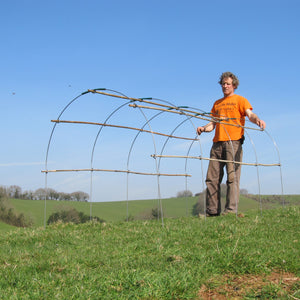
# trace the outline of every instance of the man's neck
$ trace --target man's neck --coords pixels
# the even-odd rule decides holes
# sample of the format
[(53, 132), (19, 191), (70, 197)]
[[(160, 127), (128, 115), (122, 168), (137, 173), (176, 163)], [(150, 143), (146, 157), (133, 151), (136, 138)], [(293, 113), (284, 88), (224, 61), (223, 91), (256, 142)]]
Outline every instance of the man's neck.
[(228, 95), (223, 94), (223, 99), (230, 97), (236, 94), (234, 93), (232, 93)]

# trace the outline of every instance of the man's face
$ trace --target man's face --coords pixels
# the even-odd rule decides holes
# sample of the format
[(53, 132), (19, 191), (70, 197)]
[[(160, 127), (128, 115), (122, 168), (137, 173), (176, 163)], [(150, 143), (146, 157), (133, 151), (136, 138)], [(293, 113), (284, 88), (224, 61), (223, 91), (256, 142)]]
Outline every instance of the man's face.
[(222, 90), (225, 97), (226, 97), (230, 96), (234, 94), (235, 88), (233, 84), (232, 83), (232, 78), (227, 77), (222, 80)]

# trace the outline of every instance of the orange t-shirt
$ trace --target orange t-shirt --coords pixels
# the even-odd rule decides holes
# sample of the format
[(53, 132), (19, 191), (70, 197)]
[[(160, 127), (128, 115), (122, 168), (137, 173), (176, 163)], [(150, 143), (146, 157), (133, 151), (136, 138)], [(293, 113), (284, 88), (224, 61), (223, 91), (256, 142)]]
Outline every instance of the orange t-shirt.
[[(240, 140), (244, 133), (244, 128), (239, 126), (245, 126), (245, 110), (249, 109), (253, 110), (251, 105), (247, 99), (241, 96), (234, 94), (234, 95), (220, 99), (215, 102), (211, 111), (213, 117), (217, 118), (216, 119), (215, 135), (212, 142), (226, 141), (233, 140)], [(237, 126), (227, 125), (229, 124), (239, 125)], [(222, 123), (219, 123), (218, 120), (222, 120)]]

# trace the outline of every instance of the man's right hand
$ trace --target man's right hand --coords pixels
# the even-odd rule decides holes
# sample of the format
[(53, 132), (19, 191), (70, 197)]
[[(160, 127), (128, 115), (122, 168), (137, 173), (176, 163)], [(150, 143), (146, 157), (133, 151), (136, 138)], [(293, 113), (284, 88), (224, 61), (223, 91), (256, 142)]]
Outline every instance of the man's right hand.
[(201, 126), (197, 128), (197, 134), (200, 135), (201, 135), (202, 132), (205, 132), (205, 127), (203, 126)]

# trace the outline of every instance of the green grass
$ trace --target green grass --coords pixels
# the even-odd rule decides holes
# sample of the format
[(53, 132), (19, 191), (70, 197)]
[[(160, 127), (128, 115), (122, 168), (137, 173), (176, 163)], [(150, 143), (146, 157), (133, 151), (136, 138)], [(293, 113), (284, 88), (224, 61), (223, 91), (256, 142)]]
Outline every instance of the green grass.
[[(300, 259), (299, 254), (300, 244), (299, 225), (300, 207), (295, 207), (267, 210), (260, 214), (252, 211), (243, 218), (237, 218), (232, 215), (204, 219), (192, 217), (185, 217), (165, 219), (164, 226), (156, 220), (144, 221), (97, 223), (89, 223), (80, 225), (64, 224), (51, 225), (46, 228), (30, 228), (0, 233), (0, 294), (8, 299), (201, 299), (199, 292), (204, 285), (212, 290), (228, 283), (227, 275), (236, 276), (245, 276), (250, 274), (265, 277), (273, 272), (281, 273), (289, 272), (299, 279), (300, 273)], [(300, 297), (299, 284), (295, 281), (289, 290), (280, 284), (271, 283), (261, 289), (246, 291), (242, 299), (296, 299)], [(228, 291), (223, 290), (224, 297), (229, 297)]]
[[(158, 207), (158, 199), (146, 200), (128, 201), (108, 202), (98, 202), (92, 203), (92, 215), (108, 221), (124, 221), (127, 217), (127, 208), (128, 210), (128, 215), (138, 219), (149, 218), (152, 209)], [(9, 199), (10, 205), (14, 208), (17, 213), (23, 213), (26, 217), (31, 219), (35, 227), (39, 227), (44, 225), (44, 209), (45, 205), (44, 201), (29, 200), (13, 199)], [(187, 216), (191, 216), (193, 207), (198, 200), (198, 197), (191, 197), (187, 198), (178, 198), (162, 199), (162, 205), (165, 218), (175, 218)], [(91, 207), (89, 202), (79, 202), (61, 201), (47, 200), (46, 205), (46, 221), (52, 213), (63, 207), (73, 207), (82, 212), (89, 215)], [(239, 206), (239, 212), (246, 212), (250, 210), (254, 210), (258, 211), (260, 208), (259, 202), (241, 195)], [(294, 200), (299, 202), (300, 196)]]
[[(128, 215), (132, 216), (137, 219), (148, 218), (152, 209), (158, 207), (158, 199), (152, 200), (144, 200), (128, 201), (128, 207), (127, 205), (127, 201), (109, 202), (98, 202), (92, 203), (92, 215), (108, 221), (124, 221), (127, 217), (127, 208), (128, 210)], [(17, 213), (22, 213), (33, 221), (35, 227), (44, 226), (44, 209), (45, 205), (44, 201), (29, 200), (13, 199), (9, 199), (10, 205), (14, 208)], [(198, 200), (198, 197), (191, 197), (187, 198), (176, 198), (162, 199), (162, 205), (165, 218), (174, 218), (188, 216), (192, 216), (192, 208)], [(89, 215), (91, 206), (89, 202), (81, 202), (59, 201), (47, 200), (46, 207), (46, 221), (52, 213), (57, 211), (60, 207), (73, 207), (82, 212)], [(241, 194), (239, 205), (239, 211), (244, 213), (252, 210), (256, 211), (260, 211), (261, 207), (259, 200), (259, 196), (255, 195), (251, 195), (251, 198)], [(270, 196), (261, 196), (262, 205), (262, 209), (281, 207), (281, 196)], [(286, 195), (284, 197), (286, 206), (295, 205), (300, 205), (300, 195)], [(224, 206), (225, 200), (223, 199), (222, 203)]]
[[(115, 202), (98, 202), (92, 203), (92, 215), (108, 221), (124, 221), (127, 217), (127, 201), (119, 201)], [(44, 201), (28, 200), (14, 199), (10, 199), (11, 206), (13, 206), (17, 213), (23, 213), (32, 219), (35, 226), (43, 226), (44, 222), (44, 209), (45, 205)], [(162, 202), (163, 207), (166, 217), (174, 217), (191, 216), (192, 208), (199, 198), (195, 197), (189, 198), (179, 198), (163, 199)], [(128, 215), (133, 216), (136, 218), (149, 218), (152, 209), (158, 207), (158, 199), (150, 200), (128, 201)], [(91, 206), (90, 203), (84, 202), (76, 202), (47, 200), (46, 205), (47, 210), (46, 219), (54, 212), (63, 207), (72, 207), (89, 215)]]
[(0, 232), (4, 232), (12, 230), (14, 230), (17, 228), (14, 226), (12, 226), (2, 222), (0, 222)]

